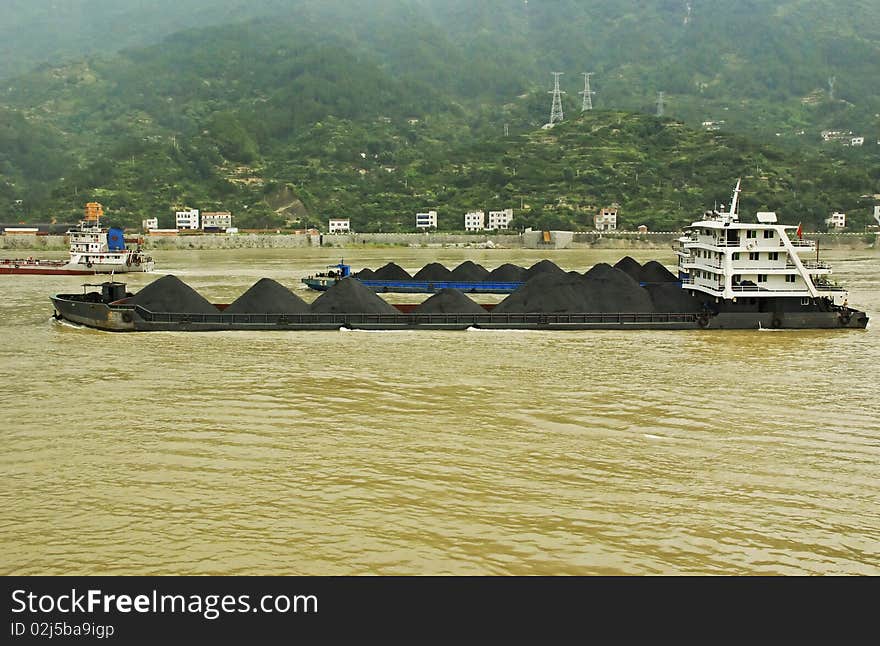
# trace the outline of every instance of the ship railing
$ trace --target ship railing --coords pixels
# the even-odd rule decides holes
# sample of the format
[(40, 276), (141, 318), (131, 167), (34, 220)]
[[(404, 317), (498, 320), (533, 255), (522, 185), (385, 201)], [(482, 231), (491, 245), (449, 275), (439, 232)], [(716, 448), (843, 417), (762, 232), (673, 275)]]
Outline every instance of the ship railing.
[[(789, 240), (790, 245), (797, 248), (815, 248), (815, 242), (811, 240), (799, 240)], [(785, 244), (785, 241), (781, 239), (779, 246), (784, 248)]]
[(699, 267), (699, 266), (712, 268), (719, 269), (723, 268), (723, 263), (716, 261), (711, 261), (701, 258), (689, 258), (683, 262), (683, 266), (690, 266)]
[(353, 313), (349, 314), (337, 313), (271, 314), (177, 313), (152, 312), (136, 305), (133, 310), (144, 320), (154, 323), (177, 324), (185, 325), (192, 324), (223, 327), (234, 326), (321, 326), (325, 327), (366, 326), (406, 327), (416, 325), (444, 325), (471, 326), (526, 325), (530, 326), (553, 325), (645, 324), (688, 323), (696, 321), (696, 313), (495, 313), (487, 312), (483, 314), (457, 313), (406, 313), (393, 314)]
[[(735, 292), (761, 292), (782, 293), (795, 292), (807, 294), (808, 292), (802, 288), (795, 288), (793, 284), (792, 288), (773, 289), (761, 286), (750, 286), (735, 285), (731, 288)], [(831, 285), (816, 284), (815, 286), (818, 291), (846, 291), (846, 289), (842, 287)]]
[[(808, 269), (830, 269), (831, 267), (829, 263), (822, 261), (801, 261), (803, 266)], [(796, 268), (796, 265), (793, 263), (787, 263), (785, 268)]]

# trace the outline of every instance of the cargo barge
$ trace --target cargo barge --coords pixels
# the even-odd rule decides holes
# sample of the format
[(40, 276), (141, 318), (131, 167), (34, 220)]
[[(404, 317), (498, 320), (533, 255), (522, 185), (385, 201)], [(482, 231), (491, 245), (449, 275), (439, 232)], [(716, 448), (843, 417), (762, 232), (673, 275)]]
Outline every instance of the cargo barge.
[[(334, 266), (345, 274), (327, 275), (322, 293), (311, 305), (271, 279), (262, 279), (230, 305), (211, 303), (174, 276), (165, 276), (133, 295), (126, 292), (124, 283), (112, 281), (86, 286), (82, 294), (59, 294), (51, 298), (56, 318), (98, 329), (113, 331), (313, 330), (357, 329), (368, 330), (463, 330), (468, 328), (529, 330), (654, 329), (866, 329), (868, 314), (849, 307), (846, 290), (830, 281), (831, 268), (824, 262), (801, 260), (799, 253), (815, 251), (815, 244), (803, 240), (801, 228), (777, 224), (775, 213), (757, 213), (757, 223), (740, 222), (736, 209), (740, 187), (737, 183), (730, 209), (710, 210), (686, 229), (678, 244), (678, 276), (653, 260), (643, 266), (627, 257), (612, 267), (602, 262), (585, 273), (567, 272), (545, 260), (522, 272), (525, 279), (498, 305), (478, 305), (463, 293), (461, 281), (449, 281), (422, 304), (391, 305), (378, 296), (368, 277), (353, 277), (344, 262)], [(786, 231), (797, 228), (797, 240), (790, 239)], [(494, 286), (490, 271), (486, 287)]]
[(123, 332), (146, 331), (176, 331), (197, 332), (236, 330), (280, 331), (337, 330), (342, 328), (358, 330), (466, 330), (471, 328), (491, 330), (650, 330), (749, 329), (831, 329), (842, 328), (865, 329), (868, 319), (864, 313), (853, 310), (818, 312), (807, 315), (795, 313), (656, 313), (494, 313), (488, 310), (484, 314), (440, 313), (421, 314), (407, 313), (398, 305), (398, 314), (354, 313), (329, 314), (325, 313), (284, 314), (261, 313), (243, 314), (226, 314), (218, 307), (218, 313), (154, 312), (122, 302), (96, 302), (92, 294), (82, 295), (57, 295), (52, 298), (56, 319), (106, 331)]

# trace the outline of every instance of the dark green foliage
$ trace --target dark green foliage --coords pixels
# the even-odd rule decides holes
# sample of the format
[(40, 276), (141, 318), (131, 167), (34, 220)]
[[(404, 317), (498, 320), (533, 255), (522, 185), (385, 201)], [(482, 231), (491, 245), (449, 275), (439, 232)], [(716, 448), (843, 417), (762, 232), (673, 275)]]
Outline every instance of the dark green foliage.
[[(20, 1), (0, 28), (0, 77), (46, 56), (74, 61), (42, 66), (0, 85), (0, 217), (43, 219), (77, 212), (92, 197), (130, 226), (153, 214), (168, 219), (175, 204), (232, 210), (241, 227), (324, 224), (330, 216), (350, 216), (355, 230), (411, 231), (415, 211), (437, 208), (442, 229), (460, 229), (465, 210), (515, 207), (518, 227), (587, 228), (593, 208), (619, 201), (624, 227), (646, 223), (653, 229), (674, 228), (716, 201), (725, 201), (736, 176), (745, 176), (744, 211), (770, 207), (817, 228), (830, 210), (848, 210), (853, 227), (864, 223), (872, 193), (880, 192), (878, 71), (880, 10), (872, 1), (849, 2), (845, 12), (828, 0), (809, 3), (707, 0), (696, 4), (688, 22), (682, 1), (647, 3), (630, 0), (564, 0), (524, 3), (514, 0), (372, 0), (356, 3), (339, 0), (157, 0), (147, 4), (116, 0)], [(551, 69), (564, 70), (566, 123), (552, 132), (538, 130), (547, 119)], [(867, 137), (865, 149), (820, 148), (820, 128), (852, 129)], [(595, 72), (596, 111), (579, 121), (576, 107), (585, 60)], [(671, 121), (631, 113), (652, 111), (656, 90), (666, 91)], [(736, 136), (698, 131), (700, 121), (721, 119)], [(827, 94), (827, 77), (837, 77), (834, 101)]]

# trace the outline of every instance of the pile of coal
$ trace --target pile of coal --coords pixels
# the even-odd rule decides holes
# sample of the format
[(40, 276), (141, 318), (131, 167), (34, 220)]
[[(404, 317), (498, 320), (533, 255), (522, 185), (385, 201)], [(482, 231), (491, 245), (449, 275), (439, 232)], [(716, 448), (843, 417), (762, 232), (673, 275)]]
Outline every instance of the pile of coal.
[(451, 273), (451, 280), (462, 282), (480, 282), (486, 280), (490, 272), (484, 267), (469, 260), (467, 260), (455, 268)]
[(612, 272), (615, 268), (610, 265), (606, 263), (598, 263), (590, 269), (584, 273), (584, 278), (599, 278), (604, 276), (610, 272)]
[(545, 273), (537, 275), (513, 292), (493, 309), (491, 313), (565, 313), (586, 312), (584, 281), (582, 276), (575, 276), (565, 273)]
[(654, 305), (655, 311), (665, 313), (690, 313), (699, 312), (704, 309), (702, 301), (687, 290), (681, 288), (676, 282), (646, 284), (644, 288), (649, 294)]
[(536, 263), (524, 271), (524, 277), (526, 281), (530, 280), (536, 276), (544, 273), (559, 274), (565, 274), (565, 271), (563, 270), (554, 263), (545, 259)]
[(649, 313), (655, 311), (649, 293), (640, 286), (638, 281), (620, 269), (607, 266), (601, 267), (597, 265), (585, 274), (583, 278), (586, 291), (586, 304), (590, 309), (582, 311), (591, 312), (612, 313), (616, 312), (627, 313)]
[(412, 313), (429, 313), (480, 314), (486, 313), (485, 309), (476, 303), (459, 290), (448, 288), (439, 291), (413, 309)]
[(398, 310), (378, 296), (374, 291), (356, 279), (350, 277), (341, 280), (324, 292), (311, 304), (310, 312), (317, 313), (351, 314), (358, 313), (399, 314)]
[(130, 299), (129, 303), (140, 306), (152, 312), (198, 314), (218, 314), (217, 308), (192, 288), (173, 275), (166, 275), (154, 281), (139, 291)]
[(642, 268), (639, 280), (644, 283), (663, 283), (678, 282), (678, 278), (664, 266), (658, 262), (653, 260), (646, 263)]
[(496, 282), (524, 282), (526, 270), (523, 268), (510, 263), (506, 263), (491, 271), (487, 279)]
[(308, 304), (288, 289), (276, 281), (269, 278), (262, 278), (252, 286), (225, 309), (224, 313), (241, 314), (297, 314), (308, 313), (310, 309)]
[(392, 262), (391, 261), (374, 272), (373, 279), (378, 280), (390, 281), (411, 280), (412, 276), (408, 272), (398, 265)]
[(614, 268), (621, 270), (632, 278), (637, 281), (641, 281), (642, 271), (642, 265), (637, 261), (629, 256), (625, 256), (616, 263), (615, 263)]
[(375, 272), (369, 268), (365, 268), (360, 271), (352, 275), (362, 280), (371, 280), (375, 279)]
[(436, 262), (432, 262), (420, 269), (413, 277), (414, 280), (420, 281), (435, 282), (448, 281), (452, 280), (451, 276), (452, 272), (448, 268), (441, 264)]
[(500, 313), (649, 313), (655, 310), (649, 294), (635, 280), (619, 269), (600, 263), (582, 276), (576, 272), (547, 272), (537, 275), (501, 302), (492, 312)]

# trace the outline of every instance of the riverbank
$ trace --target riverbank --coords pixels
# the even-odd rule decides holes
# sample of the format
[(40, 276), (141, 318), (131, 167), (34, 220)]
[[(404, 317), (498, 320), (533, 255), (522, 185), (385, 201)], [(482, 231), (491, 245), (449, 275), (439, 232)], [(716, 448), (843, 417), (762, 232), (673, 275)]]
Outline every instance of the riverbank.
[[(550, 232), (566, 234), (564, 246), (550, 244), (533, 247), (522, 234), (475, 235), (448, 233), (373, 233), (334, 235), (276, 234), (214, 234), (159, 237), (146, 237), (144, 247), (148, 250), (178, 250), (318, 248), (410, 247), (420, 248), (445, 247), (518, 249), (527, 246), (549, 251), (562, 248), (629, 249), (667, 249), (681, 233), (673, 232), (640, 233), (634, 232), (601, 233), (597, 232)], [(6, 235), (0, 237), (0, 250), (37, 251), (65, 251), (69, 248), (66, 236)], [(845, 249), (862, 250), (880, 247), (877, 234), (853, 233), (809, 234), (807, 238), (818, 241), (820, 249)]]

